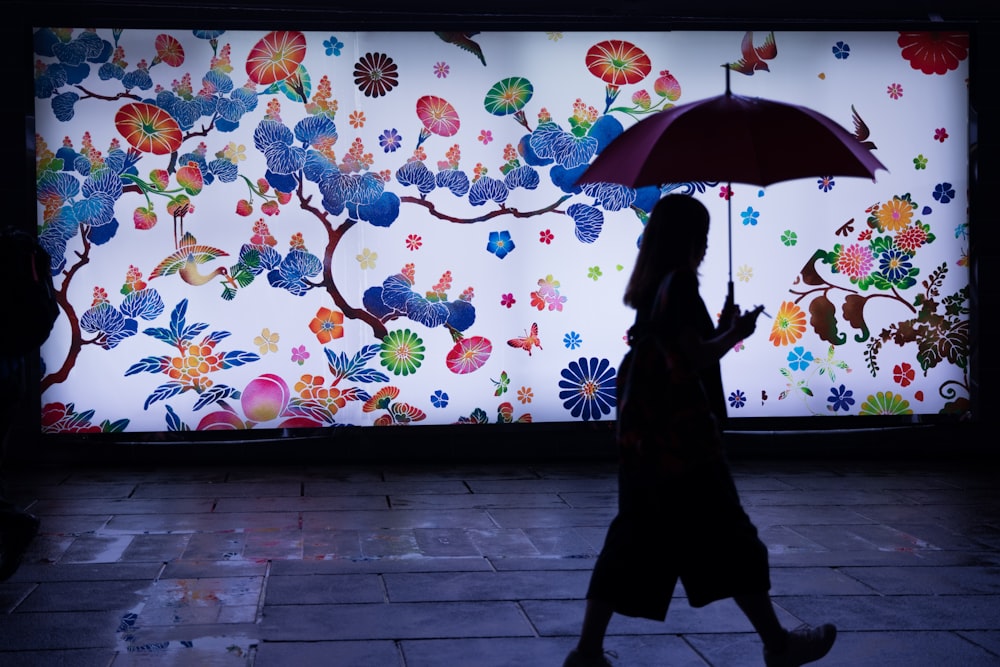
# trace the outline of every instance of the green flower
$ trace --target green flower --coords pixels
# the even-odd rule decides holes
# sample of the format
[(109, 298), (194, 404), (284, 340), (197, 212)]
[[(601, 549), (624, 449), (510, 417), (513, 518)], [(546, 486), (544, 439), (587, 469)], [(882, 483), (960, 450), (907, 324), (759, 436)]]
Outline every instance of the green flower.
[(380, 346), (380, 363), (396, 375), (408, 375), (415, 372), (420, 366), (424, 357), (425, 348), (422, 339), (409, 329), (390, 331), (383, 340)]
[(926, 157), (921, 154), (919, 154), (913, 161), (916, 170), (926, 169), (928, 161)]
[(879, 392), (874, 395), (869, 395), (868, 399), (862, 404), (860, 411), (860, 415), (906, 415), (913, 414), (912, 408), (910, 410), (909, 402), (900, 396), (891, 392)]
[(597, 266), (593, 266), (588, 268), (588, 277), (595, 281), (596, 281), (603, 275), (601, 269)]
[(782, 243), (789, 247), (797, 245), (797, 234), (791, 230), (787, 230), (782, 233), (781, 238)]

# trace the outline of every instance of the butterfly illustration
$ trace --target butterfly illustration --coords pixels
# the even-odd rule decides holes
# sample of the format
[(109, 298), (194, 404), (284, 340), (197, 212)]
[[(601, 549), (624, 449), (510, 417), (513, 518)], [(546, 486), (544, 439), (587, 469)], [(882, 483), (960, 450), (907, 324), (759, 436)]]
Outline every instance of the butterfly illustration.
[(508, 340), (508, 345), (515, 348), (519, 348), (528, 352), (529, 356), (532, 354), (532, 347), (538, 347), (538, 349), (542, 349), (538, 335), (538, 327), (537, 323), (532, 323), (529, 334), (526, 330), (525, 336), (513, 338)]

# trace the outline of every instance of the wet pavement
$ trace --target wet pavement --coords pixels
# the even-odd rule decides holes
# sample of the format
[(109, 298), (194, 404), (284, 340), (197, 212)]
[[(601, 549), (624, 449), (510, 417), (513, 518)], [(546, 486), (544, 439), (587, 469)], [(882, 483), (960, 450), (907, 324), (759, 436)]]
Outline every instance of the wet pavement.
[[(616, 504), (615, 463), (586, 461), (557, 463), (153, 467), (25, 467), (10, 480), (14, 497), (42, 520), (41, 532), (14, 578), (0, 584), (0, 664), (40, 666), (177, 665), (429, 667), (560, 666), (580, 627), (588, 578)], [(733, 471), (745, 505), (770, 550), (774, 601), (785, 626), (832, 621), (841, 629), (837, 642), (821, 666), (983, 666), (1000, 664), (1000, 511), (997, 466), (982, 462), (937, 462), (734, 460)], [(614, 617), (606, 645), (621, 666), (738, 667), (763, 664), (757, 637), (730, 599), (692, 610), (679, 586), (666, 623)]]

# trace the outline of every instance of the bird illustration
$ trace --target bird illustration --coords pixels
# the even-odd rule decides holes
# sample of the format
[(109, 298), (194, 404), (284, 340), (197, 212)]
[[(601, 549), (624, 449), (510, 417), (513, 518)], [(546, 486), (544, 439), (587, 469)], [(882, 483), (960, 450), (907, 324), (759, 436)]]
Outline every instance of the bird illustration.
[(453, 44), (464, 50), (473, 54), (481, 61), (484, 66), (486, 65), (485, 57), (479, 44), (471, 39), (472, 36), (479, 34), (479, 32), (434, 32), (437, 36), (447, 43)]
[(221, 266), (206, 274), (200, 273), (198, 266), (212, 260), (229, 255), (225, 251), (206, 245), (199, 245), (192, 234), (185, 232), (178, 243), (178, 250), (159, 263), (150, 274), (150, 279), (169, 275), (178, 274), (185, 283), (192, 285), (204, 285), (219, 275), (226, 280), (236, 289), (237, 284), (229, 274), (228, 270), (225, 266)]
[(510, 339), (507, 341), (509, 346), (516, 348), (523, 349), (531, 356), (532, 347), (536, 347), (542, 349), (538, 335), (538, 326), (536, 322), (531, 324), (530, 333), (526, 331), (524, 336)]
[(752, 31), (747, 31), (741, 43), (741, 59), (728, 65), (731, 70), (748, 75), (753, 75), (755, 71), (769, 71), (769, 67), (765, 61), (775, 58), (777, 54), (777, 49), (773, 31), (769, 33), (760, 47), (754, 47)]
[(870, 131), (867, 125), (860, 116), (852, 103), (851, 108), (853, 121), (855, 130), (854, 135), (862, 145), (869, 150), (874, 150), (878, 148), (872, 141), (868, 140), (870, 135)]

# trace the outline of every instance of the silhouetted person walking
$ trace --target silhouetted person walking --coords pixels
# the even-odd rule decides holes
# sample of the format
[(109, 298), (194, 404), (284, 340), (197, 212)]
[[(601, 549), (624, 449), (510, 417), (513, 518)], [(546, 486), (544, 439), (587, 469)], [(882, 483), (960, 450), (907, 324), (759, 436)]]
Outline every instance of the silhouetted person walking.
[[(32, 235), (13, 225), (0, 229), (0, 281), (5, 293), (4, 306), (7, 317), (0, 331), (0, 418), (0, 473), (4, 465), (15, 418), (25, 407), (29, 383), (29, 368), (38, 368), (29, 362), (29, 355), (38, 355), (41, 344), (47, 339), (59, 311), (51, 278), (49, 256)], [(0, 489), (0, 582), (9, 579), (19, 566), (25, 552), (40, 528), (38, 519), (9, 501), (3, 493)]]
[(753, 332), (762, 307), (744, 313), (728, 298), (717, 327), (699, 294), (697, 272), (707, 249), (709, 212), (697, 199), (675, 194), (659, 200), (645, 228), (636, 261), (623, 300), (638, 312), (629, 333), (630, 348), (618, 371), (619, 512), (611, 524), (592, 574), (583, 625), (577, 647), (567, 657), (563, 667), (604, 667), (610, 665), (604, 653), (604, 636), (613, 613), (664, 621), (677, 579), (683, 584), (690, 606), (700, 607), (724, 598), (733, 598), (763, 641), (764, 663), (769, 667), (793, 667), (817, 660), (830, 650), (837, 634), (834, 625), (804, 626), (790, 632), (781, 626), (771, 603), (768, 552), (741, 504), (723, 451), (721, 421), (727, 415), (718, 359)]

